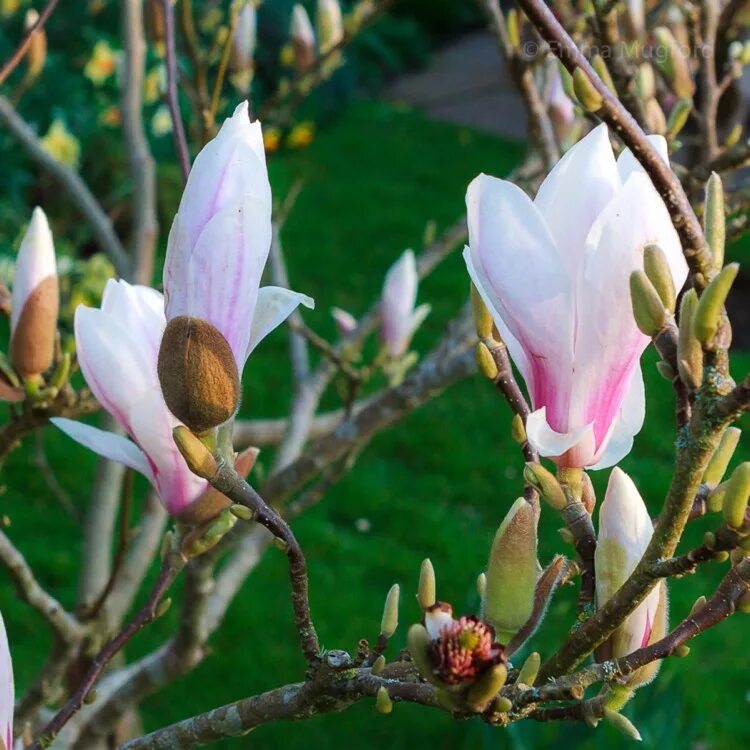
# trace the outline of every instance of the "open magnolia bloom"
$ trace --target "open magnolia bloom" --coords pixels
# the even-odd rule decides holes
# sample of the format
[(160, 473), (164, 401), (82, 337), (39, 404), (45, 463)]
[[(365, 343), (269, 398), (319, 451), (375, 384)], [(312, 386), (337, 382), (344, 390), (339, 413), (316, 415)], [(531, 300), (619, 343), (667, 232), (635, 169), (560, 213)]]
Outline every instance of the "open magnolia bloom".
[(144, 286), (133, 286), (124, 281), (109, 280), (106, 286), (100, 310), (80, 305), (75, 311), (75, 332), (78, 360), (89, 388), (105, 410), (110, 414), (132, 439), (96, 428), (84, 423), (64, 418), (53, 418), (52, 422), (71, 437), (100, 455), (119, 462), (143, 474), (153, 485), (166, 509), (173, 515), (178, 515), (207, 489), (207, 482), (191, 472), (173, 440), (172, 431), (179, 424), (166, 407), (157, 376), (157, 356), (165, 323), (163, 296), (159, 292)]
[[(534, 409), (526, 424), (528, 440), (542, 455), (553, 459), (559, 466), (605, 468), (625, 457), (643, 423), (645, 402), (639, 360), (650, 339), (639, 331), (631, 310), (629, 275), (643, 266), (643, 247), (656, 242), (667, 256), (677, 290), (683, 285), (688, 270), (668, 212), (645, 172), (628, 150), (614, 158), (605, 124), (599, 126), (571, 148), (547, 176), (533, 201), (515, 184), (481, 174), (470, 184), (467, 194), (469, 245), (463, 254), (471, 277), (489, 310), (514, 362), (526, 383)], [(667, 160), (665, 140), (652, 135), (652, 143)]]
[[(653, 534), (653, 525), (646, 507), (632, 479), (616, 466), (611, 473), (599, 517), (599, 530), (595, 558), (597, 607), (599, 608), (612, 598), (633, 572), (650, 542)], [(607, 640), (595, 651), (598, 661), (625, 656), (658, 640), (666, 634), (667, 624), (666, 582), (660, 581), (647, 596)], [(659, 667), (659, 661), (644, 666), (629, 676), (627, 684), (633, 688), (652, 679)]]
[(415, 308), (418, 286), (418, 277), (415, 258), (412, 250), (406, 250), (397, 262), (393, 264), (386, 274), (382, 293), (380, 309), (381, 315), (381, 337), (390, 357), (395, 358), (405, 355), (414, 334), (430, 312), (430, 304), (424, 304)]
[(167, 322), (182, 315), (207, 321), (221, 333), (231, 348), (240, 373), (255, 344), (288, 317), (299, 304), (312, 308), (314, 303), (309, 297), (278, 287), (270, 286), (259, 289), (261, 277), (269, 252), (272, 233), (272, 200), (260, 122), (250, 122), (247, 102), (243, 102), (225, 122), (217, 136), (205, 146), (195, 159), (169, 237), (164, 273), (165, 305)]
[(15, 690), (12, 663), (4, 621), (0, 614), (0, 750), (11, 750), (13, 746), (13, 725)]

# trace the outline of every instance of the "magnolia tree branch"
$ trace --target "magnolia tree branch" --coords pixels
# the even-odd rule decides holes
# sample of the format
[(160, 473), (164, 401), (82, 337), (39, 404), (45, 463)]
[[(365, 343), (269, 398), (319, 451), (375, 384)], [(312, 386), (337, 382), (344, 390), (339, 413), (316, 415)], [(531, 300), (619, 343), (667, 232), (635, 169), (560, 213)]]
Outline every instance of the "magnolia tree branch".
[(34, 34), (41, 31), (44, 27), (58, 3), (58, 0), (48, 0), (44, 8), (36, 21), (26, 32), (20, 43), (9, 58), (0, 69), (0, 85), (2, 85), (21, 61), (33, 39)]
[(533, 25), (571, 74), (578, 68), (582, 69), (603, 101), (596, 114), (615, 131), (647, 172), (668, 210), (682, 243), (684, 252), (698, 286), (702, 288), (714, 274), (710, 252), (706, 245), (700, 224), (678, 179), (668, 164), (664, 162), (630, 113), (602, 81), (581, 51), (542, 0), (516, 0)]
[(8, 99), (0, 95), (0, 119), (16, 142), (23, 148), (33, 161), (56, 180), (70, 197), (92, 229), (96, 243), (113, 263), (119, 275), (127, 278), (131, 269), (130, 261), (119, 239), (113, 229), (112, 222), (80, 176), (75, 171), (58, 161), (42, 147), (37, 136), (31, 128), (22, 118)]

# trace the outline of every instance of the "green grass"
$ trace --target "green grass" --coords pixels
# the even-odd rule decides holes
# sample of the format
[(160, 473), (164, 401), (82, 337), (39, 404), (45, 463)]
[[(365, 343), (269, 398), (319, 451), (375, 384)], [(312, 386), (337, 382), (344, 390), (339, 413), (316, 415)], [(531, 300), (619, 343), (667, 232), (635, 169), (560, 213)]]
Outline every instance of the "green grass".
[[(358, 638), (376, 637), (384, 598), (393, 581), (402, 584), (401, 627), (389, 652), (394, 656), (403, 644), (405, 629), (419, 614), (413, 597), (420, 561), (429, 555), (437, 570), (440, 597), (469, 612), (476, 607), (475, 577), (484, 567), (492, 534), (521, 488), (521, 457), (509, 434), (509, 409), (491, 387), (478, 377), (461, 384), (371, 443), (355, 468), (322, 502), (294, 525), (309, 560), (312, 609), (324, 646), (355, 651)], [(358, 103), (321, 135), (307, 151), (275, 157), (269, 167), (277, 196), (301, 177), (306, 183), (283, 234), (293, 288), (315, 296), (319, 308), (305, 318), (317, 331), (333, 334), (328, 308), (336, 304), (359, 315), (378, 293), (384, 271), (405, 247), (420, 248), (425, 223), (433, 219), (441, 228), (462, 214), (465, 186), (479, 171), (505, 175), (522, 155), (521, 147), (377, 103)], [(272, 550), (246, 583), (220, 631), (211, 638), (212, 653), (195, 672), (143, 703), (144, 723), (150, 729), (218, 705), (301, 678), (304, 666), (295, 643), (283, 556)], [(746, 622), (738, 615), (697, 641), (689, 657), (666, 664), (656, 682), (641, 691), (626, 711), (640, 728), (647, 746), (667, 750), (697, 746), (720, 750), (748, 746)], [(594, 732), (586, 727), (525, 724), (494, 731), (477, 721), (456, 723), (442, 713), (400, 704), (388, 718), (377, 714), (367, 701), (342, 714), (258, 729), (249, 738), (223, 742), (216, 747), (295, 750), (348, 746), (370, 750), (439, 747), (463, 748), (626, 747), (626, 741), (606, 725)], [(8, 487), (0, 507), (13, 518), (11, 533), (47, 586), (68, 605), (73, 605), (80, 542), (75, 524), (59, 510), (31, 461), (28, 445), (11, 457), (2, 480)], [(655, 513), (671, 477), (673, 431), (671, 387), (657, 375), (650, 352), (644, 363), (649, 397), (647, 423), (623, 468), (632, 474)], [(283, 332), (279, 331), (262, 346), (246, 371), (245, 413), (264, 417), (280, 414), (289, 401), (290, 385)], [(415, 341), (422, 352), (438, 339), (445, 323), (466, 297), (467, 279), (461, 258), (456, 253), (420, 288), (420, 301), (430, 301), (435, 309)], [(44, 627), (14, 599), (6, 582), (1, 592), (21, 690), (42, 661), (48, 639)], [(64, 487), (84, 506), (94, 458), (50, 429), (45, 434), (46, 449)], [(575, 590), (560, 591), (532, 648), (547, 656), (567, 631), (574, 618)], [(726, 567), (712, 564), (700, 575), (671, 584), (673, 620), (684, 616), (697, 596), (710, 593)], [(539, 554), (544, 563), (564, 547), (557, 534), (558, 519), (544, 509)], [(132, 658), (156, 645), (174, 623), (169, 616), (138, 637), (127, 651)], [(735, 375), (750, 369), (750, 355), (735, 356)], [(695, 542), (711, 521), (696, 523), (689, 536)], [(360, 518), (371, 522), (368, 532), (358, 531)], [(607, 474), (594, 476), (600, 492)]]

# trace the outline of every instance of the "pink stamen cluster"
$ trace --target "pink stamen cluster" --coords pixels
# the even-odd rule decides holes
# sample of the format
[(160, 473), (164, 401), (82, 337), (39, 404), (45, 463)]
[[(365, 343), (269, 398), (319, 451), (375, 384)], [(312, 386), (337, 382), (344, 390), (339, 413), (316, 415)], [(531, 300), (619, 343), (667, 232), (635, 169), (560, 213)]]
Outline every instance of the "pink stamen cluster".
[(441, 630), (437, 639), (432, 642), (431, 655), (433, 663), (440, 679), (447, 684), (455, 685), (472, 681), (481, 673), (504, 659), (502, 646), (494, 642), (494, 629), (474, 616), (464, 616), (445, 625)]

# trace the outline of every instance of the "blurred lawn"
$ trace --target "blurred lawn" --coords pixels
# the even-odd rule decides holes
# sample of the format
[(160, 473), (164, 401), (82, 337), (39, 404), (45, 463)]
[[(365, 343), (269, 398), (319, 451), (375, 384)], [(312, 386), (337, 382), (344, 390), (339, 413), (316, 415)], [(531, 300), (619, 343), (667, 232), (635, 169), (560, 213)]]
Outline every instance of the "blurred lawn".
[[(371, 444), (351, 474), (322, 503), (294, 525), (310, 564), (312, 607), (323, 645), (355, 651), (359, 637), (376, 637), (384, 596), (394, 580), (402, 583), (402, 626), (389, 653), (394, 656), (403, 643), (406, 627), (419, 616), (413, 595), (421, 559), (430, 556), (438, 572), (439, 596), (470, 612), (477, 606), (473, 583), (484, 564), (492, 534), (521, 488), (519, 451), (509, 437), (509, 409), (486, 383), (476, 378), (462, 384)], [(337, 304), (359, 315), (378, 293), (384, 271), (405, 247), (418, 248), (428, 219), (443, 227), (462, 214), (465, 184), (480, 171), (504, 176), (520, 158), (521, 147), (378, 103), (357, 103), (307, 150), (273, 158), (270, 169), (277, 197), (300, 177), (305, 185), (283, 234), (293, 288), (315, 296), (319, 308), (305, 318), (316, 330), (333, 335), (329, 307)], [(192, 674), (146, 702), (142, 711), (149, 730), (231, 700), (302, 678), (303, 667), (291, 622), (284, 557), (272, 551), (249, 579), (221, 629), (211, 640), (213, 654)], [(750, 746), (750, 726), (746, 718), (750, 687), (746, 658), (747, 622), (739, 614), (695, 643), (688, 658), (667, 663), (656, 683), (642, 690), (625, 712), (638, 724), (647, 747), (727, 749)], [(477, 721), (456, 723), (441, 713), (399, 704), (389, 718), (377, 715), (367, 701), (342, 714), (256, 730), (249, 739), (228, 741), (216, 747), (290, 750), (347, 746), (368, 749), (461, 748), (624, 747), (627, 742), (606, 725), (594, 732), (583, 726), (522, 724), (505, 731), (492, 730)], [(7, 488), (0, 507), (13, 519), (10, 533), (46, 585), (68, 605), (73, 605), (80, 541), (75, 522), (62, 512), (32, 462), (31, 440), (9, 460), (2, 479)], [(657, 375), (651, 352), (644, 362), (649, 397), (647, 423), (624, 467), (636, 480), (655, 514), (670, 480), (673, 432), (671, 387)], [(279, 415), (289, 400), (290, 385), (283, 332), (278, 332), (258, 351), (246, 373), (245, 411), (259, 416)], [(420, 288), (420, 301), (431, 301), (433, 309), (415, 344), (423, 352), (439, 337), (443, 326), (466, 297), (467, 277), (457, 252)], [(20, 693), (43, 660), (49, 638), (42, 624), (14, 599), (6, 579), (0, 593), (14, 655)], [(93, 456), (49, 429), (44, 436), (48, 455), (64, 488), (84, 507), (94, 465)], [(574, 620), (574, 589), (559, 593), (532, 648), (548, 656)], [(671, 584), (673, 620), (683, 617), (699, 594), (710, 594), (726, 567), (713, 563), (701, 575)], [(555, 532), (560, 522), (544, 509), (539, 556), (544, 563), (564, 546)], [(128, 651), (132, 658), (153, 647), (174, 624), (174, 612), (137, 638)], [(750, 370), (748, 353), (734, 357), (735, 376)], [(701, 521), (688, 534), (695, 542), (711, 522)], [(607, 474), (593, 477), (601, 490)]]

